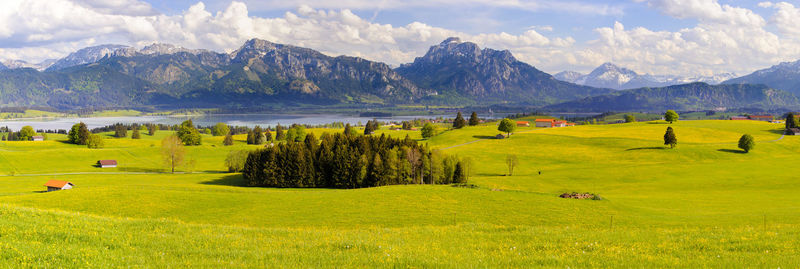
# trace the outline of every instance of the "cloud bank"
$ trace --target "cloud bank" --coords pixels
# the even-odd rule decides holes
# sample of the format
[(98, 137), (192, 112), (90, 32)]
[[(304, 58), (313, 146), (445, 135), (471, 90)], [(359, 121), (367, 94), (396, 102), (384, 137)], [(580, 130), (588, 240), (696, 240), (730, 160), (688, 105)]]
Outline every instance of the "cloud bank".
[[(776, 63), (800, 58), (800, 9), (787, 2), (762, 2), (759, 7), (773, 12), (771, 18), (764, 18), (749, 9), (720, 4), (717, 0), (654, 0), (641, 2), (665, 15), (678, 19), (698, 21), (695, 26), (675, 31), (657, 31), (616, 22), (612, 25), (595, 28), (590, 41), (578, 43), (573, 37), (556, 36), (551, 25), (534, 26), (519, 34), (499, 33), (470, 34), (417, 22), (401, 25), (379, 24), (358, 16), (349, 9), (338, 9), (328, 1), (308, 1), (292, 11), (276, 17), (260, 17), (251, 15), (245, 2), (232, 2), (219, 12), (210, 13), (204, 3), (199, 2), (174, 15), (160, 13), (148, 4), (137, 0), (5, 0), (0, 3), (0, 59), (21, 59), (33, 61), (62, 57), (71, 52), (87, 46), (112, 43), (141, 47), (155, 42), (170, 43), (190, 48), (203, 48), (218, 51), (232, 51), (248, 39), (255, 38), (316, 49), (330, 55), (352, 55), (396, 65), (412, 61), (426, 52), (429, 47), (451, 36), (457, 36), (485, 47), (510, 50), (518, 58), (548, 72), (567, 70), (587, 70), (605, 62), (613, 62), (641, 72), (662, 74), (703, 75), (726, 72), (747, 73)], [(589, 11), (571, 2), (506, 0), (492, 4), (535, 11), (559, 11), (574, 6), (573, 11), (579, 14)], [(449, 0), (387, 2), (349, 0), (337, 6), (383, 5), (375, 8), (403, 8), (392, 5), (419, 6), (445, 5)], [(604, 5), (587, 6), (599, 14), (618, 14), (623, 12), (616, 7)], [(464, 1), (466, 5), (480, 5), (483, 1)]]

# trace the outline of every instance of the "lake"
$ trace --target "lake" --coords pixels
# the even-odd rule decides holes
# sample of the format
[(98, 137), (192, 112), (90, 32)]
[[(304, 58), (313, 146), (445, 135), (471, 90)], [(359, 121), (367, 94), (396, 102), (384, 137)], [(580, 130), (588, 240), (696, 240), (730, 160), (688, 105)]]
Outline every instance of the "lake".
[[(70, 129), (72, 125), (83, 121), (89, 129), (111, 125), (117, 123), (131, 124), (135, 123), (139, 124), (150, 123), (175, 125), (191, 118), (196, 125), (205, 126), (211, 126), (219, 122), (234, 126), (244, 126), (253, 127), (257, 125), (264, 127), (273, 127), (279, 124), (286, 126), (293, 124), (302, 124), (317, 125), (338, 122), (350, 123), (354, 125), (360, 122), (365, 123), (374, 117), (363, 117), (340, 114), (309, 114), (305, 115), (297, 114), (211, 114), (207, 115), (177, 116), (134, 116), (112, 117), (87, 117), (51, 118), (8, 120), (0, 121), (0, 126), (7, 126), (13, 130), (18, 130), (24, 126), (29, 125), (38, 130), (45, 130)], [(454, 117), (454, 115), (426, 115), (424, 116), (406, 116), (378, 117), (374, 119), (385, 122), (435, 118), (440, 117)], [(492, 118), (485, 114), (484, 117)]]

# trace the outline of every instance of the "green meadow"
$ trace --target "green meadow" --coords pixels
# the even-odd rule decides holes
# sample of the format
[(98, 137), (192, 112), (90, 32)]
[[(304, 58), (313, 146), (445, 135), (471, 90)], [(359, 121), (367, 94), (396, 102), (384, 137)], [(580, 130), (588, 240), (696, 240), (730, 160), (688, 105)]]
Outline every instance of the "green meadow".
[[(259, 148), (245, 143), (245, 135), (236, 135), (234, 146), (222, 146), (222, 138), (205, 135), (201, 146), (186, 147), (189, 165), (181, 166), (177, 174), (167, 174), (160, 156), (160, 140), (173, 133), (164, 130), (141, 139), (113, 138), (107, 132), (103, 150), (65, 143), (66, 136), (49, 134), (43, 142), (0, 142), (0, 266), (5, 267), (375, 267), (621, 267), (628, 268), (745, 267), (800, 268), (800, 199), (800, 185), (796, 175), (800, 137), (782, 136), (783, 125), (752, 121), (696, 120), (669, 124), (659, 121), (607, 125), (588, 125), (551, 129), (521, 127), (507, 139), (492, 139), (498, 132), (494, 123), (448, 131), (441, 125), (439, 134), (423, 141), (419, 131), (380, 130), (375, 133), (416, 139), (446, 153), (473, 159), (469, 186), (431, 185), (409, 185), (359, 189), (285, 189), (245, 187), (242, 176), (228, 172), (223, 162), (229, 151)], [(72, 190), (45, 192), (44, 184), (48, 179), (66, 180), (76, 184)], [(747, 154), (737, 148), (737, 139), (747, 132), (756, 138), (756, 148)], [(564, 192), (590, 192), (602, 196), (604, 200), (581, 200), (558, 198)], [(674, 127), (679, 143), (673, 150), (663, 146), (663, 134), (668, 125)], [(116, 159), (120, 167), (101, 169), (93, 166), (99, 159)], [(507, 175), (506, 157), (512, 153), (520, 160), (512, 175)], [(315, 133), (342, 131), (335, 129), (310, 129)]]

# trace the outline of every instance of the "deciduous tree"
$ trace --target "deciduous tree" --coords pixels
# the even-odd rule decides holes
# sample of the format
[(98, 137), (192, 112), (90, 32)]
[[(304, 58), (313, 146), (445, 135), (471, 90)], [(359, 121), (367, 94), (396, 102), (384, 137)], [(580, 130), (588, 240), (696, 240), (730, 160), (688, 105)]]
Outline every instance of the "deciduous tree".
[(755, 142), (754, 137), (748, 134), (744, 134), (740, 139), (738, 143), (738, 147), (743, 150), (747, 153), (755, 147)]
[(518, 158), (517, 156), (513, 154), (510, 154), (506, 156), (506, 163), (508, 170), (508, 174), (506, 175), (510, 176), (513, 175), (514, 168), (518, 165)]
[(514, 132), (516, 128), (516, 122), (510, 119), (506, 118), (504, 118), (499, 124), (498, 129), (499, 131), (507, 133), (507, 136), (510, 136), (510, 133)]
[(665, 121), (669, 122), (670, 124), (674, 122), (679, 120), (679, 115), (673, 110), (667, 110), (665, 113), (664, 117)]
[(183, 164), (185, 156), (185, 150), (183, 141), (178, 137), (173, 135), (174, 136), (169, 136), (163, 139), (161, 144), (162, 156), (164, 160), (165, 165), (171, 170), (171, 174), (175, 172), (175, 168)]

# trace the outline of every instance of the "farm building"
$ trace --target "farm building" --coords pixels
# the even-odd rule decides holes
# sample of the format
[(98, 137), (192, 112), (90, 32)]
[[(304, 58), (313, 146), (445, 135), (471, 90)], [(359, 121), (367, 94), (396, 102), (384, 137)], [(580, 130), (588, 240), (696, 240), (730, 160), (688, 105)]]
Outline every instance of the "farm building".
[(97, 165), (101, 168), (113, 168), (117, 167), (117, 161), (115, 160), (99, 160), (97, 163)]
[(516, 122), (517, 126), (524, 127), (529, 127), (530, 125), (531, 124), (527, 121), (518, 121)]
[(33, 136), (32, 139), (34, 141), (44, 141), (44, 137), (42, 136)]
[(786, 130), (786, 135), (800, 135), (800, 128), (790, 128)]
[(537, 119), (536, 122), (536, 127), (545, 128), (551, 128), (562, 127), (573, 126), (576, 124), (567, 122), (568, 121), (553, 119)]
[(48, 192), (53, 191), (70, 189), (75, 185), (70, 182), (66, 181), (54, 180), (50, 180), (43, 185), (46, 186)]
[(774, 118), (773, 116), (769, 115), (751, 115), (747, 117), (751, 120), (764, 121), (771, 122)]

